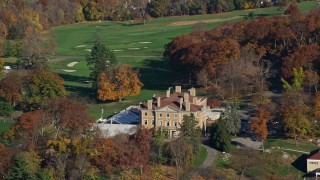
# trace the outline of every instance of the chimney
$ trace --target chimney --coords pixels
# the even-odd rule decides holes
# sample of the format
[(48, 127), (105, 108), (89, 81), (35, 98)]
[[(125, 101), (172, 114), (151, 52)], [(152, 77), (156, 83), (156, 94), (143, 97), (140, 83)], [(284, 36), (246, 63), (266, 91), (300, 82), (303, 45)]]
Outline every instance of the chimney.
[(160, 105), (161, 99), (161, 97), (157, 97), (157, 107), (159, 108), (161, 104)]
[(188, 93), (184, 93), (184, 102), (189, 102), (189, 94)]
[(148, 100), (147, 105), (148, 110), (151, 110), (152, 108), (152, 100)]
[(194, 97), (193, 100), (193, 104), (197, 105), (197, 98)]
[(167, 90), (166, 93), (166, 97), (169, 97), (170, 95), (170, 90)]
[(175, 92), (177, 93), (181, 93), (181, 86), (175, 86)]
[(191, 88), (192, 89), (189, 89), (191, 97), (192, 96), (196, 96), (196, 89), (195, 88)]
[(186, 111), (190, 111), (190, 102), (186, 102)]
[(182, 109), (183, 99), (184, 98), (180, 98), (180, 103), (179, 101), (180, 107), (180, 111)]

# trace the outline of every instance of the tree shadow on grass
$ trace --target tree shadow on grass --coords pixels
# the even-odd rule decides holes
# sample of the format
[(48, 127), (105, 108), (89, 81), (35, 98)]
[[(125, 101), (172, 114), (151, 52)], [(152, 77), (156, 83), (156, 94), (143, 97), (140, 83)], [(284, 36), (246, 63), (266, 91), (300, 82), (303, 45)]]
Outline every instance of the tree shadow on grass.
[(95, 100), (95, 94), (93, 90), (91, 88), (87, 87), (82, 87), (69, 85), (65, 85), (66, 90), (70, 92), (71, 92), (71, 94), (82, 97), (87, 97), (92, 100)]
[(86, 84), (90, 83), (90, 78), (85, 76), (77, 76), (69, 74), (58, 73), (60, 74), (57, 74), (65, 80), (65, 81), (76, 82)]
[(304, 154), (302, 155), (295, 160), (291, 165), (297, 169), (298, 170), (304, 172), (306, 172), (307, 168), (307, 159), (309, 155)]
[(167, 89), (170, 85), (171, 87), (173, 83), (177, 78), (176, 73), (172, 70), (170, 65), (167, 60), (161, 59), (162, 60), (154, 59), (144, 59), (142, 68), (140, 68), (141, 81), (144, 83), (144, 89), (155, 90), (163, 90)]
[(67, 90), (73, 94), (77, 95), (78, 96), (84, 97), (88, 97), (91, 99), (95, 99), (95, 95), (94, 91), (90, 88), (90, 81), (89, 77), (81, 76), (77, 76), (69, 74), (62, 74), (62, 73), (58, 75), (64, 79), (64, 81), (74, 82), (82, 84), (85, 86), (89, 86), (87, 87), (72, 85), (65, 85), (66, 90)]

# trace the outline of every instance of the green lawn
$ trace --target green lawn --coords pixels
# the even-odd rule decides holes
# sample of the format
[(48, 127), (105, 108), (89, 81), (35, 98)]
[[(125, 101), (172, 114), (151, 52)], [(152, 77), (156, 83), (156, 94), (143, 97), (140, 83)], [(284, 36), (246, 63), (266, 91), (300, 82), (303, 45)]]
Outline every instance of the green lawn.
[(14, 121), (10, 121), (6, 120), (6, 121), (0, 118), (0, 141), (2, 138), (2, 133), (3, 133), (9, 130), (11, 126), (15, 123)]
[[(105, 106), (105, 116), (111, 115), (127, 106), (137, 104), (151, 98), (153, 94), (164, 93), (169, 86), (173, 86), (178, 78), (176, 73), (170, 67), (169, 63), (163, 59), (164, 46), (177, 36), (190, 33), (193, 25), (174, 26), (170, 23), (186, 21), (197, 21), (206, 20), (211, 22), (207, 24), (208, 28), (213, 28), (227, 21), (232, 22), (240, 21), (251, 11), (260, 16), (269, 17), (283, 14), (283, 11), (276, 7), (265, 8), (237, 11), (225, 13), (191, 16), (156, 18), (149, 21), (144, 25), (138, 25), (124, 26), (125, 22), (85, 22), (74, 24), (61, 26), (53, 28), (54, 34), (58, 47), (55, 56), (49, 57), (48, 67), (64, 78), (66, 87), (68, 90), (81, 96), (89, 97), (93, 97), (93, 91), (90, 89), (91, 85), (88, 81), (89, 70), (85, 61), (85, 56), (89, 55), (89, 51), (98, 36), (115, 54), (119, 62), (131, 65), (140, 70), (141, 79), (144, 85), (141, 95), (133, 97), (127, 97), (123, 102), (117, 103), (95, 104), (94, 102), (90, 103), (90, 110), (96, 118), (100, 117), (100, 112), (101, 106)], [(317, 2), (310, 1), (297, 4), (304, 12), (318, 5)], [(67, 67), (67, 64), (74, 61), (80, 62), (73, 67)], [(8, 59), (7, 64), (13, 64), (12, 59)], [(66, 72), (62, 70), (76, 70), (76, 72)], [(46, 36), (48, 35), (45, 31), (42, 35)]]
[(192, 164), (193, 167), (200, 167), (205, 160), (208, 154), (207, 150), (202, 146), (200, 146), (200, 150), (199, 153), (193, 161)]
[[(268, 138), (265, 144), (265, 148), (279, 147), (283, 149), (290, 149), (307, 152), (310, 152), (314, 150), (319, 149), (319, 147), (309, 142), (305, 141), (298, 140), (297, 146), (294, 139), (290, 139), (282, 138), (274, 137), (276, 138)], [(286, 151), (290, 154), (296, 155), (300, 155), (304, 153), (302, 153), (289, 151)]]

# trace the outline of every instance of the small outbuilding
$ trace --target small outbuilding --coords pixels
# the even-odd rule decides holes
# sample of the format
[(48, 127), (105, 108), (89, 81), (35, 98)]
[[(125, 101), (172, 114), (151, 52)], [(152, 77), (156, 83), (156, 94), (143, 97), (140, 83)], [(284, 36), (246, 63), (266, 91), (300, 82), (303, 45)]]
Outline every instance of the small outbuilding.
[(318, 150), (316, 150), (310, 153), (309, 157), (307, 159), (307, 173), (311, 173), (313, 172), (317, 173), (318, 172), (320, 176), (320, 173), (317, 171), (320, 170), (320, 149)]

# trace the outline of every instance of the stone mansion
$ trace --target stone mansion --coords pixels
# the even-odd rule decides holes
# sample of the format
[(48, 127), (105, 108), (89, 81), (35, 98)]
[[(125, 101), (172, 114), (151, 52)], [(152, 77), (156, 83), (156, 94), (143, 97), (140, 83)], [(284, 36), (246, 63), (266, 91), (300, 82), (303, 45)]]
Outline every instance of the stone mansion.
[(172, 94), (170, 89), (166, 91), (166, 95), (164, 96), (155, 95), (151, 100), (149, 100), (145, 103), (140, 104), (140, 123), (142, 127), (149, 128), (155, 128), (157, 129), (162, 128), (168, 130), (170, 137), (178, 135), (178, 130), (183, 119), (183, 115), (189, 115), (193, 113), (200, 128), (206, 128), (207, 112), (210, 112), (210, 107), (207, 106), (207, 98), (199, 97), (196, 96), (196, 89), (194, 88), (189, 89), (188, 92), (181, 92), (181, 86), (176, 86), (174, 91)]

